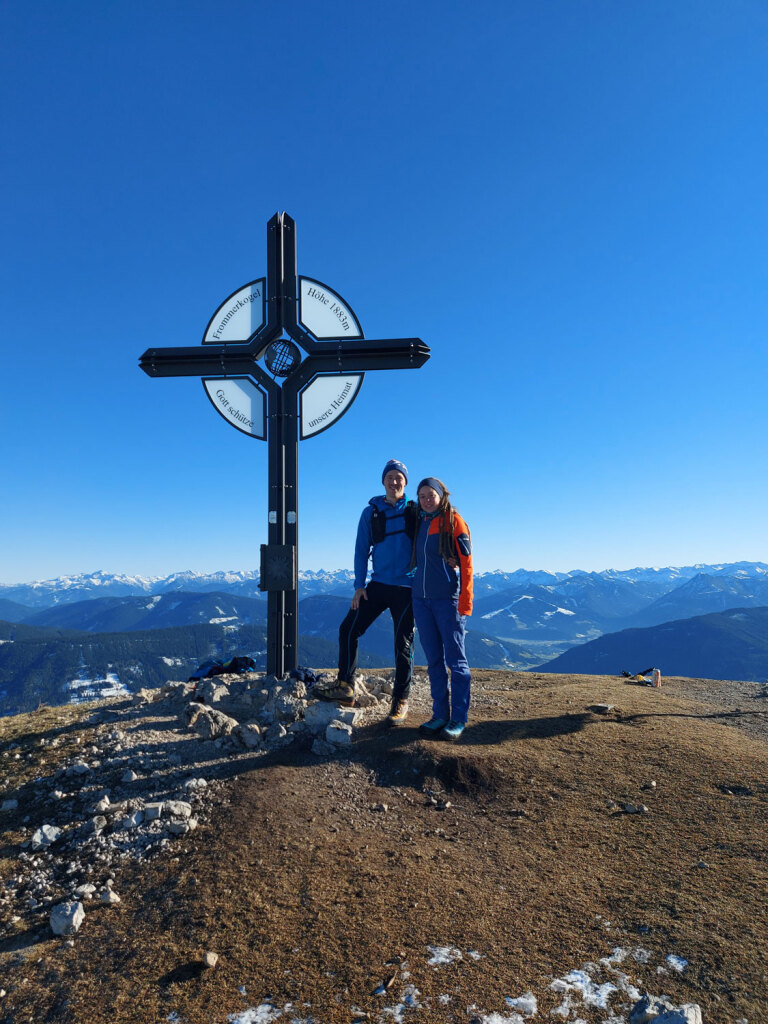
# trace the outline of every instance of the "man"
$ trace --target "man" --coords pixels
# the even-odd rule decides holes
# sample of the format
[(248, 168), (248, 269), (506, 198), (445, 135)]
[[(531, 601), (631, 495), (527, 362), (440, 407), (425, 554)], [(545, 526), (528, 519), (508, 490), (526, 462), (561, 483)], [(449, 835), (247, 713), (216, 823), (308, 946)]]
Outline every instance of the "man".
[[(316, 692), (317, 696), (352, 707), (355, 701), (354, 680), (358, 655), (358, 640), (385, 609), (389, 609), (394, 623), (395, 643), (395, 679), (389, 723), (399, 724), (406, 720), (408, 709), (408, 697), (411, 689), (414, 628), (409, 567), (413, 543), (406, 532), (406, 508), (414, 504), (408, 502), (405, 492), (408, 476), (406, 465), (392, 458), (385, 465), (382, 475), (385, 494), (372, 498), (360, 517), (354, 554), (354, 582), (355, 590), (350, 609), (339, 629), (339, 667), (337, 680), (331, 688)], [(366, 587), (368, 561), (372, 553), (372, 571), (370, 581)]]

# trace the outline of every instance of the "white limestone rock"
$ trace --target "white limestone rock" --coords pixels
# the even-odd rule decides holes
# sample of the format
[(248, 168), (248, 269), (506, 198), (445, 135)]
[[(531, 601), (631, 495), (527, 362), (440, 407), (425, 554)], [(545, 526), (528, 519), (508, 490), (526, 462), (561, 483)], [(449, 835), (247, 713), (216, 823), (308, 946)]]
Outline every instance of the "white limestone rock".
[(261, 731), (257, 723), (253, 722), (242, 723), (233, 731), (233, 735), (238, 739), (240, 743), (248, 749), (257, 749), (263, 745), (262, 742)]
[(306, 706), (304, 717), (304, 722), (314, 735), (324, 734), (329, 724), (333, 721), (341, 721), (355, 727), (362, 717), (361, 713), (353, 708), (344, 708), (333, 702), (321, 701), (313, 701)]
[(133, 695), (132, 702), (136, 706), (149, 704), (158, 699), (161, 695), (158, 691), (141, 688)]
[(198, 705), (200, 710), (191, 724), (192, 729), (205, 739), (216, 739), (220, 737), (229, 736), (239, 724), (236, 719), (230, 717), (215, 708), (210, 708), (206, 706)]
[(188, 802), (179, 800), (169, 800), (164, 802), (163, 809), (163, 816), (173, 819), (189, 819), (192, 814), (192, 807)]
[(55, 935), (70, 935), (77, 932), (85, 919), (85, 912), (81, 902), (64, 902), (54, 907), (50, 916), (50, 925)]
[(230, 692), (229, 687), (217, 681), (213, 678), (203, 680), (198, 684), (196, 692), (199, 697), (207, 705), (218, 703), (230, 696)]
[(62, 833), (62, 829), (51, 825), (45, 824), (36, 830), (32, 837), (31, 843), (31, 847), (33, 851), (45, 849), (58, 840)]
[(343, 721), (334, 720), (327, 726), (325, 734), (325, 741), (335, 746), (345, 746), (351, 744), (353, 730), (351, 725)]

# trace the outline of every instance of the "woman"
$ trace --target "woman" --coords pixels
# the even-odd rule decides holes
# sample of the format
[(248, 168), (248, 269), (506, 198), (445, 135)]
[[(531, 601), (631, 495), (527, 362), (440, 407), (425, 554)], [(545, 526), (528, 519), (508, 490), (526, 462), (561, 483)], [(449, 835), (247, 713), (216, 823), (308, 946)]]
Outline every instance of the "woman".
[[(427, 659), (433, 709), (432, 718), (420, 726), (420, 731), (428, 735), (454, 741), (460, 738), (466, 725), (469, 705), (471, 676), (465, 652), (464, 616), (471, 615), (473, 590), (471, 545), (469, 531), (462, 517), (453, 510), (449, 501), (450, 493), (439, 478), (427, 477), (420, 482), (417, 489), (419, 520), (414, 536), (411, 568), (416, 568), (412, 584), (413, 610), (419, 637)], [(450, 688), (448, 678), (449, 668), (451, 673)]]

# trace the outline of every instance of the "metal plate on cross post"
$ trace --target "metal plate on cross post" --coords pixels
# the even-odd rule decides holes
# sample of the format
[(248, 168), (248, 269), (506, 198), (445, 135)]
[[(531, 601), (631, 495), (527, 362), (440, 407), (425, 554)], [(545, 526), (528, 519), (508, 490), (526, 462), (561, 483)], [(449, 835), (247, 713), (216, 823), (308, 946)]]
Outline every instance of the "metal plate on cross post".
[(340, 295), (317, 280), (301, 276), (299, 280), (300, 303), (299, 310), (299, 318), (301, 325), (311, 332), (315, 337), (321, 340), (340, 338), (363, 338), (363, 331), (355, 313)]
[(351, 406), (361, 387), (364, 375), (340, 376), (336, 374), (319, 375), (300, 393), (300, 419), (302, 440), (321, 432), (335, 423)]
[(279, 544), (261, 544), (260, 549), (260, 569), (259, 590), (264, 591), (291, 591), (295, 590), (296, 550), (295, 545)]
[(246, 343), (265, 323), (265, 279), (261, 278), (242, 287), (230, 295), (216, 310), (208, 323), (203, 338), (203, 344)]
[[(339, 294), (318, 280), (301, 276), (299, 280), (299, 323), (320, 340), (326, 340), (364, 337), (361, 325), (353, 310)], [(350, 408), (362, 385), (364, 374), (331, 375), (319, 373), (302, 391), (300, 397), (300, 436), (302, 440), (321, 432), (331, 426)]]
[(203, 385), (210, 400), (217, 412), (235, 428), (252, 437), (265, 440), (267, 433), (266, 396), (259, 387), (251, 378), (243, 376), (226, 378), (203, 378)]

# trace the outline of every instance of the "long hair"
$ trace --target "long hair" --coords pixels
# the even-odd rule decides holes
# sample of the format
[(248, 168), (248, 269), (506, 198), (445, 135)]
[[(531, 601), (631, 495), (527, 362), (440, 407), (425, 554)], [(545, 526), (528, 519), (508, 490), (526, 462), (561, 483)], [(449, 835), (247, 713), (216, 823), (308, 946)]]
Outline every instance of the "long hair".
[[(441, 486), (443, 493), (435, 514), (438, 519), (438, 551), (444, 560), (457, 558), (457, 549), (454, 537), (454, 510), (449, 500), (450, 492), (439, 478), (433, 477)], [(413, 569), (416, 564), (416, 558), (418, 527), (414, 532), (411, 561), (409, 569)], [(418, 502), (418, 488), (417, 490), (417, 504)]]

